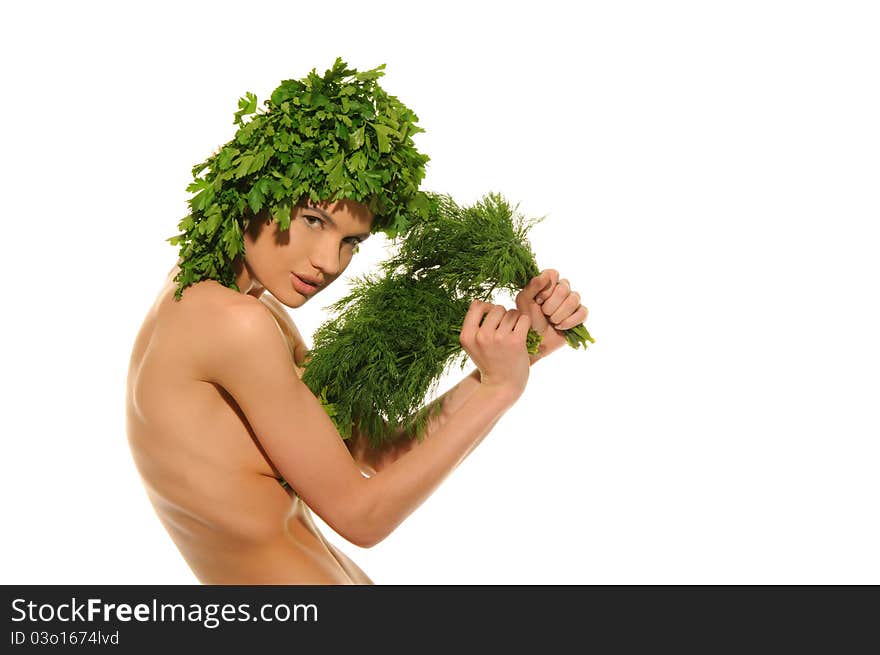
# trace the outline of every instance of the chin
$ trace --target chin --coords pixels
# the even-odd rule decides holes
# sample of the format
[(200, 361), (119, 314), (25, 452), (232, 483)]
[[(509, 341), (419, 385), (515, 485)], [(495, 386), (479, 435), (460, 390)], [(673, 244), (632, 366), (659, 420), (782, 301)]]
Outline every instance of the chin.
[(280, 302), (288, 308), (294, 309), (303, 306), (310, 299), (294, 291), (290, 291), (285, 293), (276, 293), (270, 289), (270, 293)]

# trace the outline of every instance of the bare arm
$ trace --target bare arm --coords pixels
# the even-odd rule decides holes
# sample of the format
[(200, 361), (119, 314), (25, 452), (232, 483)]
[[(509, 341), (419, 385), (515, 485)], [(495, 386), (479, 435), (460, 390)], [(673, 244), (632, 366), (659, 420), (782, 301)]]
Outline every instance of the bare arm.
[[(368, 476), (372, 476), (379, 472), (418, 445), (419, 441), (412, 439), (401, 429), (388, 442), (377, 448), (371, 446), (368, 437), (359, 432), (355, 426), (352, 430), (352, 436), (344, 442), (361, 471)], [(451, 415), (461, 407), (465, 401), (479, 386), (481, 378), (479, 369), (475, 369), (452, 388), (420, 410), (432, 413), (423, 438), (427, 438), (447, 422)], [(288, 343), (296, 365), (302, 366), (306, 358), (307, 349), (302, 337), (287, 311), (279, 301), (269, 294), (263, 294), (259, 299), (271, 311)], [(441, 411), (433, 413), (439, 403)]]
[[(349, 450), (363, 472), (371, 476), (383, 470), (406, 453), (420, 445), (420, 441), (411, 437), (401, 428), (385, 443), (378, 447), (371, 446), (368, 437), (354, 428), (350, 439), (345, 442)], [(424, 406), (420, 411), (432, 413), (421, 440), (421, 444), (440, 429), (474, 392), (480, 385), (480, 371), (476, 369), (439, 397)], [(433, 415), (435, 408), (439, 403), (440, 411)]]
[[(420, 494), (418, 505), (427, 498), (450, 472), (459, 465), (480, 442), (521, 394), (528, 378), (529, 362), (524, 342), (531, 322), (527, 316), (516, 310), (506, 310), (502, 307), (474, 300), (463, 322), (461, 333), (462, 346), (479, 368), (479, 383), (474, 373), (453, 389), (454, 405), (447, 406), (430, 437), (401, 456), (368, 481), (380, 489), (374, 499), (378, 502), (369, 511), (380, 517), (390, 508), (399, 504), (396, 495), (401, 488), (415, 488)], [(468, 395), (467, 388), (473, 384), (477, 385)]]
[[(207, 344), (202, 355), (205, 379), (220, 384), (235, 398), (273, 464), (304, 500), (332, 528), (354, 544), (368, 548), (386, 537), (435, 490), (441, 481), (461, 462), (475, 445), (481, 441), (501, 415), (515, 402), (525, 385), (520, 368), (508, 377), (510, 354), (524, 341), (525, 331), (511, 329), (513, 322), (505, 317), (505, 335), (482, 337), (481, 357), (494, 373), (489, 380), (485, 378), (433, 437), (372, 478), (364, 478), (317, 399), (295, 373), (293, 360), (273, 318), (258, 301), (243, 300), (238, 306), (215, 319), (221, 333), (218, 343)], [(499, 328), (500, 316), (489, 314), (480, 333)]]

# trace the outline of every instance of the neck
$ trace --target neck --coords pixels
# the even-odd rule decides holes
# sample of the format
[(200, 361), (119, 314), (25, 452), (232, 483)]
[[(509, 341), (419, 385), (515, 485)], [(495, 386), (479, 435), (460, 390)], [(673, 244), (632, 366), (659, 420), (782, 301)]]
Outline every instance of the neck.
[(240, 258), (236, 261), (235, 268), (236, 273), (235, 282), (241, 293), (253, 296), (259, 298), (265, 290), (261, 283), (255, 278), (252, 271), (246, 261)]

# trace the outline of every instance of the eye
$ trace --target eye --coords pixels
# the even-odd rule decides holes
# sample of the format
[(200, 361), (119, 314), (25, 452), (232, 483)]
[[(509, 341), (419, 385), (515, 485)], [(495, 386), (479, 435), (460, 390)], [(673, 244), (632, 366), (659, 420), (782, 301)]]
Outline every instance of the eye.
[(316, 227), (323, 224), (324, 221), (320, 218), (315, 216), (309, 215), (303, 215), (304, 221), (311, 227)]

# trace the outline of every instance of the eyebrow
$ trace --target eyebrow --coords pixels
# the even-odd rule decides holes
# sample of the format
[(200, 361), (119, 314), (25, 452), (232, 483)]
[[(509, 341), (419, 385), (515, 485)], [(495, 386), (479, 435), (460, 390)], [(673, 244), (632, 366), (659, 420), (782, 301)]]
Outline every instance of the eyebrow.
[[(338, 228), (338, 226), (332, 217), (324, 210), (310, 204), (306, 205), (306, 209), (317, 212), (332, 225)], [(359, 237), (362, 241), (368, 239), (371, 233), (367, 232), (353, 235)]]

